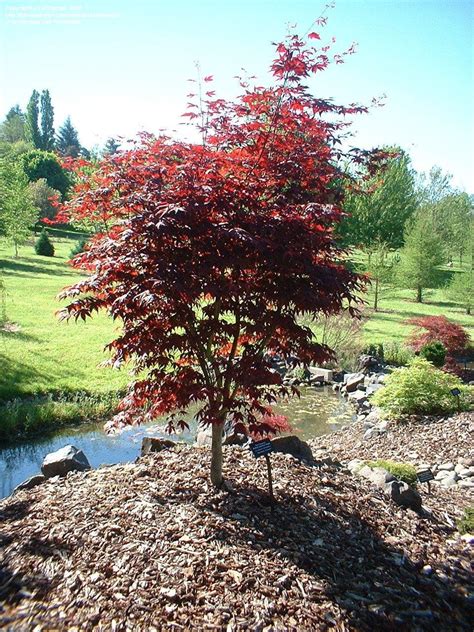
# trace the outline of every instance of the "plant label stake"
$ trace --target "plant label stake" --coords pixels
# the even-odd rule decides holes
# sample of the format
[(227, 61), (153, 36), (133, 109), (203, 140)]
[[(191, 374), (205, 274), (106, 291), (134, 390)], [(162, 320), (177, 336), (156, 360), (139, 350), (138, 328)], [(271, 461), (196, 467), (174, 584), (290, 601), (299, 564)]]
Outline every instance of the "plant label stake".
[(257, 458), (261, 456), (265, 456), (267, 467), (268, 480), (269, 488), (269, 494), (273, 503), (274, 499), (273, 490), (272, 476), (271, 465), (269, 454), (274, 451), (273, 446), (270, 440), (264, 439), (250, 444), (250, 448), (255, 458)]
[(460, 396), (461, 392), (459, 388), (454, 388), (452, 389), (451, 390), (451, 394), (455, 397), (457, 398), (457, 403), (458, 411), (462, 410), (461, 409), (460, 400)]
[(422, 483), (427, 483), (428, 489), (428, 493), (430, 494), (431, 492), (430, 481), (435, 479), (435, 477), (432, 471), (428, 467), (428, 469), (417, 472), (417, 477), (419, 482)]

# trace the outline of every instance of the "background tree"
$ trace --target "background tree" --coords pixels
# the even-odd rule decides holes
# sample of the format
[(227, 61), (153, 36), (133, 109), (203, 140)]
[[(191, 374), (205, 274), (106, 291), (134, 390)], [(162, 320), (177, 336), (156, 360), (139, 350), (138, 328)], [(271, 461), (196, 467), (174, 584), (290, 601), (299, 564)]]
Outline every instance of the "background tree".
[(68, 116), (58, 132), (57, 139), (57, 148), (62, 156), (79, 157), (81, 150), (81, 146), (78, 137), (78, 133), (72, 124), (70, 117)]
[(42, 178), (29, 184), (29, 189), (32, 202), (33, 205), (37, 211), (38, 220), (46, 219), (51, 220), (55, 218), (57, 214), (57, 205), (61, 195), (59, 192), (48, 185), (46, 179)]
[(108, 155), (114, 155), (120, 148), (120, 144), (117, 140), (112, 137), (106, 141), (106, 142), (104, 146), (103, 155), (107, 156)]
[(408, 155), (398, 148), (390, 148), (386, 151), (398, 152), (397, 156), (388, 160), (386, 168), (370, 178), (360, 181), (361, 194), (356, 190), (347, 196), (345, 204), (345, 210), (348, 214), (341, 224), (340, 233), (346, 243), (363, 249), (370, 259), (371, 253), (381, 248), (386, 249), (397, 249), (403, 245), (404, 228), (407, 221), (414, 213), (418, 204), (415, 188), (414, 172), (411, 167)]
[(405, 244), (400, 254), (401, 260), (397, 270), (397, 278), (401, 286), (416, 290), (416, 302), (423, 302), (423, 289), (439, 287), (443, 278), (443, 274), (439, 268), (445, 261), (443, 244), (438, 234), (433, 230), (431, 218), (422, 212), (418, 212), (408, 227), (405, 238)]
[(51, 100), (49, 90), (44, 90), (41, 95), (41, 150), (50, 151), (54, 149), (55, 141), (54, 118), (54, 111)]
[(453, 192), (442, 198), (434, 204), (430, 205), (427, 209), (432, 213), (434, 227), (441, 237), (447, 251), (450, 255), (451, 260), (456, 255), (459, 259), (460, 265), (463, 266), (463, 259), (470, 246), (470, 229), (473, 219), (473, 207), (471, 199), (467, 193), (457, 192)]
[(19, 141), (23, 141), (26, 139), (25, 132), (25, 116), (19, 105), (15, 105), (8, 112), (4, 121), (0, 127), (0, 140), (9, 143), (14, 143)]
[(34, 89), (27, 106), (25, 130), (26, 134), (26, 138), (35, 148), (42, 149), (42, 141), (39, 123), (39, 110), (40, 94)]
[[(345, 158), (338, 148), (339, 134), (345, 132), (347, 115), (366, 111), (357, 105), (347, 108), (313, 97), (304, 86), (309, 76), (325, 69), (330, 62), (326, 49), (314, 48), (292, 34), (279, 46), (271, 68), (276, 84), (268, 87), (244, 85), (243, 94), (234, 103), (215, 98), (209, 89), (199, 108), (199, 96), (185, 114), (196, 123), (203, 139), (201, 144), (188, 144), (165, 137), (145, 139), (142, 146), (106, 161), (81, 184), (68, 209), (74, 217), (105, 218), (109, 227), (106, 235), (96, 236), (75, 264), (91, 272), (88, 278), (65, 290), (62, 296), (74, 299), (63, 311), (63, 318), (86, 318), (102, 308), (122, 324), (121, 334), (109, 345), (115, 367), (132, 360), (136, 375), (114, 424), (126, 424), (168, 415), (169, 427), (184, 426), (183, 413), (192, 404), (198, 404), (197, 420), (212, 427), (211, 481), (222, 487), (222, 434), (225, 421), (250, 435), (273, 433), (284, 421), (273, 412), (271, 404), (289, 391), (268, 361), (266, 353), (297, 357), (304, 365), (330, 358), (330, 349), (314, 341), (311, 329), (298, 322), (302, 314), (334, 314), (347, 307), (353, 315), (357, 293), (363, 285), (359, 277), (345, 266), (344, 257), (332, 233), (341, 218), (343, 193), (339, 184), (344, 177), (336, 162)], [(309, 33), (309, 39), (319, 39), (319, 34)]]
[(472, 268), (462, 272), (455, 273), (446, 291), (448, 297), (455, 301), (465, 309), (467, 314), (471, 314), (471, 312), (474, 300), (474, 272)]
[(32, 226), (37, 218), (37, 212), (32, 203), (28, 185), (28, 180), (19, 164), (1, 158), (0, 163), (0, 231), (15, 247), (15, 256), (18, 256), (18, 247), (26, 241), (30, 235)]
[(36, 181), (40, 179), (45, 179), (48, 185), (52, 188), (60, 192), (62, 196), (65, 196), (71, 183), (69, 176), (65, 169), (61, 165), (55, 153), (38, 150), (32, 150), (21, 156), (20, 162), (30, 182)]
[(371, 281), (372, 288), (374, 292), (374, 298), (373, 307), (374, 311), (378, 311), (379, 303), (383, 285), (393, 280), (394, 272), (394, 267), (399, 261), (399, 256), (382, 243), (378, 247), (374, 245), (366, 267), (366, 271)]

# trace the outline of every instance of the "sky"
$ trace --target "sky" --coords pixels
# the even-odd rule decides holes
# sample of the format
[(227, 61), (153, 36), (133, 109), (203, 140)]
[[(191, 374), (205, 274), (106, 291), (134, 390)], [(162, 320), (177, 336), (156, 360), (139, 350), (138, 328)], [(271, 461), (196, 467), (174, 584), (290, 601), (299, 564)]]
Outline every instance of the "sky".
[(474, 194), (474, 0), (337, 0), (334, 8), (325, 10), (325, 2), (305, 0), (0, 0), (0, 118), (16, 103), (25, 108), (33, 89), (49, 89), (55, 110), (56, 130), (69, 114), (84, 146), (102, 145), (109, 136), (133, 137), (140, 130), (176, 129), (178, 134), (186, 137), (188, 129), (181, 125), (190, 85), (186, 80), (197, 77), (196, 61), (204, 74), (214, 74), (213, 88), (221, 96), (230, 98), (239, 93), (235, 77), (244, 68), (266, 83), (273, 52), (272, 42), (283, 39), (289, 24), (297, 24), (298, 32), (305, 33), (324, 10), (328, 20), (326, 27), (319, 29), (322, 40), (334, 37), (341, 52), (357, 41), (359, 50), (342, 65), (334, 65), (310, 82), (311, 92), (322, 98), (332, 97), (338, 103), (370, 103), (371, 99), (386, 94), (385, 106), (358, 118), (353, 127), (353, 145), (366, 148), (397, 144), (409, 152), (416, 171), (427, 171), (436, 164), (452, 175), (455, 186)]

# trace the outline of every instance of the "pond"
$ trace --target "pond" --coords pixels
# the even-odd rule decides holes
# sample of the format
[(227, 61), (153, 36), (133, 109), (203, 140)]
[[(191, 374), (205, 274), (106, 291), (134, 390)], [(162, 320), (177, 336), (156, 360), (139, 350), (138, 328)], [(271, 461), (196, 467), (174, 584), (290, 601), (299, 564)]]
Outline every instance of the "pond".
[[(7, 496), (18, 484), (33, 475), (39, 473), (42, 461), (45, 455), (70, 443), (83, 450), (92, 466), (97, 467), (102, 464), (110, 464), (135, 460), (140, 453), (141, 444), (143, 436), (165, 436), (175, 440), (192, 443), (195, 435), (195, 428), (178, 435), (167, 435), (162, 425), (154, 424), (127, 429), (118, 435), (105, 435), (102, 423), (65, 428), (45, 438), (35, 438), (16, 443), (0, 448), (0, 498)], [(276, 412), (286, 415), (294, 428), (294, 433), (304, 440), (332, 432), (353, 420), (353, 410), (342, 397), (333, 393), (330, 387), (316, 389), (308, 387), (301, 389), (301, 398), (294, 398), (276, 407)]]

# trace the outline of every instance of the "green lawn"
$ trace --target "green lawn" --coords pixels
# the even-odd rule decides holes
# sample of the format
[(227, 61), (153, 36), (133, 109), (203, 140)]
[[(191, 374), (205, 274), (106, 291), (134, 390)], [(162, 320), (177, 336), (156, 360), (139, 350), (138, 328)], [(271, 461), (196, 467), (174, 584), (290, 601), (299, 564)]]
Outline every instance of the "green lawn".
[(415, 302), (415, 291), (396, 288), (384, 289), (379, 301), (379, 312), (374, 312), (372, 308), (373, 302), (373, 297), (370, 290), (366, 298), (368, 304), (364, 312), (365, 322), (363, 330), (365, 341), (370, 342), (402, 342), (413, 328), (403, 323), (409, 318), (423, 316), (443, 315), (466, 328), (474, 341), (474, 315), (467, 315), (464, 310), (455, 303), (446, 298), (442, 289), (432, 290), (426, 290), (424, 294), (424, 303)]
[(55, 297), (63, 287), (76, 281), (80, 276), (67, 265), (71, 248), (80, 235), (50, 230), (56, 251), (54, 258), (38, 256), (34, 253), (33, 241), (20, 249), (19, 257), (14, 259), (12, 246), (0, 241), (0, 265), (6, 290), (6, 314), (8, 322), (14, 325), (11, 332), (2, 330), (0, 334), (0, 401), (20, 397), (62, 392), (69, 393), (84, 391), (93, 394), (112, 392), (124, 387), (127, 381), (127, 373), (97, 367), (107, 357), (103, 352), (104, 345), (114, 337), (114, 325), (103, 314), (85, 323), (59, 323), (54, 313), (62, 306)]
[[(51, 228), (50, 232), (56, 251), (54, 258), (38, 256), (34, 253), (33, 240), (21, 248), (19, 257), (14, 259), (12, 246), (0, 241), (0, 266), (6, 290), (6, 306), (7, 326), (0, 327), (0, 404), (18, 397), (29, 401), (0, 409), (0, 435), (11, 436), (18, 427), (23, 432), (36, 431), (46, 425), (69, 423), (109, 414), (115, 405), (117, 392), (125, 387), (129, 377), (127, 372), (97, 367), (107, 357), (103, 350), (106, 343), (113, 339), (116, 326), (103, 313), (84, 323), (59, 323), (54, 313), (61, 307), (55, 296), (63, 287), (76, 281), (81, 276), (67, 265), (71, 249), (83, 235)], [(411, 329), (403, 321), (413, 316), (442, 314), (468, 328), (474, 339), (473, 317), (445, 298), (441, 290), (426, 291), (426, 302), (422, 304), (415, 303), (413, 290), (385, 289), (380, 298), (380, 311), (376, 313), (370, 308), (372, 297), (369, 291), (365, 312), (364, 333), (365, 342), (402, 342)], [(53, 396), (49, 400), (41, 396)]]

